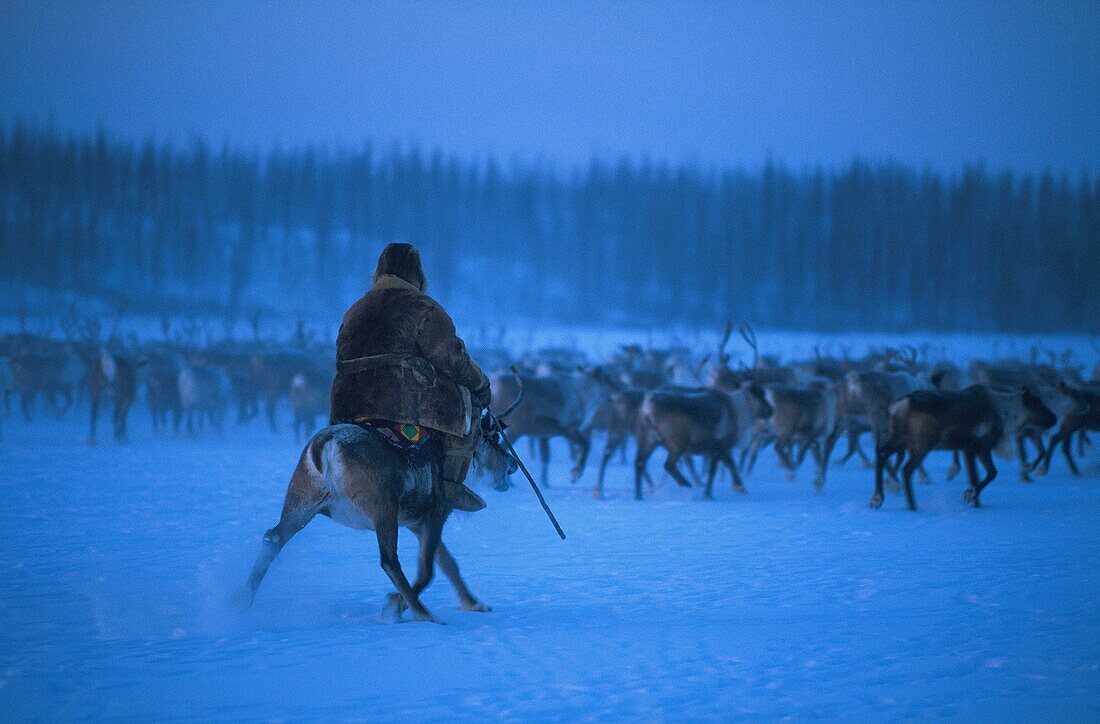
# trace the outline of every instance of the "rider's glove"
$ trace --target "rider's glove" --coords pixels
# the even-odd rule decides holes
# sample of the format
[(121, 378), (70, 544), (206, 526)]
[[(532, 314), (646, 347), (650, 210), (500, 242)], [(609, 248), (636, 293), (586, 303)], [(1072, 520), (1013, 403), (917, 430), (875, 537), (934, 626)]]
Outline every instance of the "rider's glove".
[(483, 387), (471, 392), (471, 399), (474, 406), (480, 409), (485, 409), (490, 407), (491, 399), (491, 391), (490, 384), (487, 380)]

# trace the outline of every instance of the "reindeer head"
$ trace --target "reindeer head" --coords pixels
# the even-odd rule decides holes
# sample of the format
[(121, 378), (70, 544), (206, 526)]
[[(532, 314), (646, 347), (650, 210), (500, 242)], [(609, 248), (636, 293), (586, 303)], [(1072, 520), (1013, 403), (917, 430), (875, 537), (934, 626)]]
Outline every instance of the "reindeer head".
[(1057, 417), (1044, 403), (1041, 397), (1034, 392), (1030, 387), (1024, 387), (1020, 393), (1021, 399), (1026, 415), (1026, 426), (1046, 430), (1052, 428), (1057, 422)]
[(755, 382), (746, 382), (741, 385), (740, 389), (746, 393), (746, 397), (750, 403), (751, 415), (754, 420), (765, 420), (771, 417), (775, 410), (768, 401), (763, 388)]

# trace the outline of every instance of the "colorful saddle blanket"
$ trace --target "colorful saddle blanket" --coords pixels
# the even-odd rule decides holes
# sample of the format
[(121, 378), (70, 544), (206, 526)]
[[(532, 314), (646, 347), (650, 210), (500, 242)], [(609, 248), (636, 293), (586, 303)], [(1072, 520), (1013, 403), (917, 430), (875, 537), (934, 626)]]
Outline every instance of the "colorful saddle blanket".
[(432, 437), (430, 430), (419, 425), (391, 422), (393, 421), (357, 419), (356, 424), (374, 432), (385, 441), (405, 452), (410, 452), (418, 450)]

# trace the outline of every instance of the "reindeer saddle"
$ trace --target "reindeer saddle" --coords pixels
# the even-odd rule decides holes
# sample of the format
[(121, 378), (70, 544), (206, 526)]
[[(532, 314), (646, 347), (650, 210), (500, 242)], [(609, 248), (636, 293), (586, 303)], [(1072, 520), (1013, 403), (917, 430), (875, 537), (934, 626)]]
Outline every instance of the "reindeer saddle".
[(386, 442), (401, 451), (409, 458), (417, 457), (417, 453), (428, 452), (423, 449), (426, 443), (434, 437), (431, 430), (419, 425), (382, 420), (358, 418), (353, 423), (373, 433)]

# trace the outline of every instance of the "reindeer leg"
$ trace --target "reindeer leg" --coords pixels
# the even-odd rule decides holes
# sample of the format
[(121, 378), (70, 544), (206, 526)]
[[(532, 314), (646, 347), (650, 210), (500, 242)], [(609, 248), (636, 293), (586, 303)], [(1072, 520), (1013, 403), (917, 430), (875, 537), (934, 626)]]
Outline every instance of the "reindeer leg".
[(654, 449), (648, 442), (639, 437), (634, 466), (635, 468), (635, 500), (642, 500), (642, 480), (643, 476), (648, 476), (646, 469), (646, 464)]
[(947, 472), (947, 480), (951, 481), (957, 476), (961, 469), (959, 451), (954, 449), (952, 452), (952, 463)]
[(61, 415), (64, 415), (75, 403), (74, 395), (72, 386), (70, 385), (63, 388), (63, 394), (65, 398), (65, 403), (61, 410)]
[(436, 560), (440, 568), (450, 581), (458, 594), (460, 600), (461, 608), (466, 611), (479, 612), (490, 612), (491, 608), (478, 601), (470, 591), (461, 576), (458, 565), (443, 542), (439, 539), (436, 554)]
[[(389, 513), (381, 516), (375, 521), (376, 535), (378, 542), (382, 568), (388, 576), (399, 594), (403, 599), (406, 607), (413, 612), (414, 618), (419, 621), (430, 621), (439, 623), (420, 601), (418, 595), (412, 589), (400, 565), (398, 554), (398, 526), (395, 501)], [(404, 609), (398, 609), (399, 616)]]
[[(817, 442), (816, 438), (811, 440), (802, 440), (802, 442), (798, 449), (794, 465), (796, 469), (801, 467), (807, 453), (811, 451), (813, 447)], [(820, 452), (819, 449), (815, 455), (815, 458)]]
[(979, 484), (976, 467), (976, 456), (972, 451), (966, 450), (963, 455), (966, 467), (969, 484), (963, 495), (963, 501), (972, 505), (977, 498), (978, 489)]
[(597, 481), (592, 492), (594, 498), (598, 499), (602, 499), (605, 474), (606, 468), (611, 458), (617, 449), (625, 449), (624, 438), (617, 436), (612, 436), (609, 434), (602, 453), (597, 477)]
[(905, 457), (904, 452), (894, 454), (894, 459), (892, 464), (888, 456), (886, 463), (886, 486), (893, 492), (898, 492), (902, 490), (902, 484), (900, 480), (902, 463)]
[(708, 464), (708, 472), (703, 497), (708, 500), (713, 499), (712, 488), (717, 469), (718, 461), (718, 455), (711, 455)]
[(855, 444), (855, 449), (857, 454), (860, 458), (864, 467), (867, 468), (874, 468), (874, 462), (860, 446), (857, 437)]
[(982, 481), (978, 485), (970, 502), (972, 506), (976, 508), (980, 507), (980, 494), (993, 480), (997, 475), (997, 470), (993, 461), (991, 451), (986, 450), (981, 453), (980, 457), (983, 465), (986, 469), (986, 475)]
[(795, 478), (795, 473), (796, 467), (790, 456), (790, 447), (792, 443), (791, 438), (786, 436), (780, 436), (775, 443), (774, 448), (782, 466), (786, 471), (786, 477), (789, 482), (793, 482)]
[(765, 443), (765, 435), (762, 433), (752, 435), (751, 442), (743, 457), (747, 457), (747, 465), (745, 461), (742, 462), (742, 469), (746, 474), (751, 474), (760, 451)]
[(744, 485), (733, 459), (731, 450), (724, 450), (722, 454), (716, 457), (726, 464), (730, 471), (731, 475), (731, 485), (734, 492), (742, 494), (747, 493)]
[(839, 439), (839, 431), (834, 431), (833, 433), (826, 437), (825, 444), (823, 449), (824, 465), (822, 476), (822, 480), (824, 483), (825, 470), (829, 464), (834, 450)]
[(583, 473), (591, 445), (589, 436), (576, 430), (570, 437), (571, 442), (579, 448), (579, 453), (577, 457), (575, 465), (571, 472), (572, 482), (576, 483)]
[(316, 514), (316, 509), (312, 506), (301, 508), (292, 505), (289, 499), (277, 525), (265, 533), (261, 550), (254, 564), (246, 586), (238, 595), (238, 601), (245, 606), (250, 606), (257, 590), (272, 563), (286, 543), (309, 523)]
[(274, 434), (278, 432), (277, 417), (277, 397), (273, 396), (268, 396), (265, 401), (265, 409), (271, 430)]
[[(684, 456), (685, 463), (691, 476), (693, 485), (697, 487), (701, 486), (703, 482), (694, 464), (694, 456), (689, 454)], [(709, 468), (709, 460), (708, 462), (708, 470)]]
[(1040, 432), (1034, 432), (1031, 438), (1033, 443), (1036, 447), (1037, 451), (1037, 456), (1035, 460), (1029, 463), (1027, 469), (1029, 473), (1035, 471), (1038, 467), (1046, 454), (1046, 447), (1044, 443), (1043, 437)]
[[(418, 596), (425, 590), (432, 580), (434, 572), (434, 565), (443, 525), (443, 521), (434, 518), (411, 529), (420, 541), (420, 546), (418, 558), (418, 573), (417, 578), (410, 587), (414, 596)], [(405, 602), (401, 594), (391, 592), (388, 603), (400, 613), (405, 611)]]
[(923, 457), (913, 453), (906, 462), (902, 470), (902, 474), (905, 494), (908, 508), (912, 511), (916, 511), (917, 507), (913, 493), (912, 482), (913, 473), (920, 467)]
[(547, 438), (538, 438), (539, 456), (542, 464), (541, 477), (542, 483), (544, 487), (550, 487), (549, 476), (550, 452), (550, 440)]
[(1080, 476), (1080, 472), (1073, 458), (1071, 447), (1072, 436), (1066, 436), (1062, 442), (1062, 448), (1063, 452), (1072, 474), (1075, 476)]
[(858, 437), (858, 433), (853, 426), (849, 426), (847, 430), (846, 435), (848, 445), (845, 453), (838, 461), (837, 465), (844, 465), (850, 458), (858, 453), (866, 462), (865, 455), (859, 445)]
[(681, 472), (678, 467), (678, 463), (683, 454), (682, 452), (675, 452), (670, 449), (664, 465), (665, 470), (670, 474), (679, 485), (686, 488), (690, 488), (691, 484)]
[(1020, 465), (1021, 480), (1026, 483), (1034, 482), (1029, 474), (1030, 468), (1027, 458), (1024, 435), (1019, 435), (1016, 439), (1017, 452)]
[(886, 463), (887, 452), (881, 449), (876, 449), (875, 464), (875, 472), (874, 479), (875, 485), (873, 494), (868, 505), (873, 509), (881, 508), (884, 500), (884, 471)]
[(1053, 455), (1060, 443), (1067, 439), (1072, 437), (1073, 431), (1067, 426), (1065, 420), (1055, 434), (1051, 439), (1042, 461), (1042, 465), (1040, 471), (1040, 475), (1046, 475), (1049, 470)]

